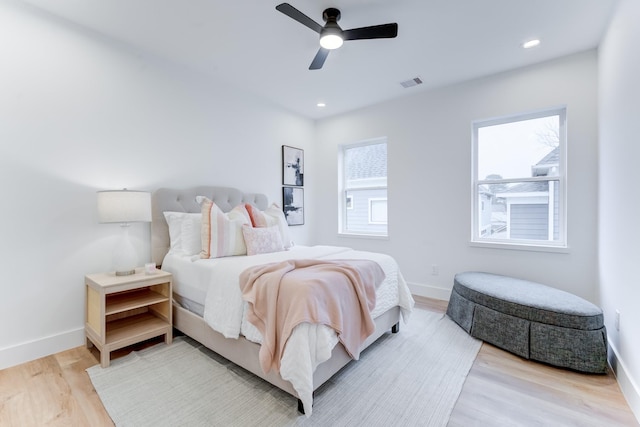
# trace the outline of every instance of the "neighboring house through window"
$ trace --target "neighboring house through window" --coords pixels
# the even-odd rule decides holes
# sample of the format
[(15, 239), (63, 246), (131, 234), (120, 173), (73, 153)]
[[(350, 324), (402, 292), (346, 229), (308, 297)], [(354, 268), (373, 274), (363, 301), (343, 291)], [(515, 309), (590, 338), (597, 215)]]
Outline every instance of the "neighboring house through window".
[(366, 235), (387, 236), (387, 144), (386, 137), (374, 140), (341, 146), (339, 150), (340, 178), (340, 202), (340, 233)]
[(545, 247), (566, 247), (565, 200), (565, 157), (566, 149), (565, 109), (561, 108), (499, 119), (473, 122), (473, 228), (472, 242), (492, 244), (510, 244)]

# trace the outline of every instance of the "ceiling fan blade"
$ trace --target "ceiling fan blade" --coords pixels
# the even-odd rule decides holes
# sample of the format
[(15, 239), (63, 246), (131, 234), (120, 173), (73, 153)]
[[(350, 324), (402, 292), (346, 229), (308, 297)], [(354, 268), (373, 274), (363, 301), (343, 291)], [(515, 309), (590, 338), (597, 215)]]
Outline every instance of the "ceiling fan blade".
[(330, 51), (331, 50), (327, 49), (321, 47), (318, 51), (311, 64), (309, 67), (309, 70), (314, 70), (321, 69)]
[(357, 40), (366, 39), (389, 38), (395, 38), (397, 35), (398, 27), (397, 23), (389, 23), (380, 25), (357, 28), (343, 31), (343, 40)]
[(277, 10), (295, 20), (313, 30), (318, 33), (320, 33), (323, 27), (319, 24), (289, 4), (287, 3), (283, 3), (276, 6), (276, 10)]

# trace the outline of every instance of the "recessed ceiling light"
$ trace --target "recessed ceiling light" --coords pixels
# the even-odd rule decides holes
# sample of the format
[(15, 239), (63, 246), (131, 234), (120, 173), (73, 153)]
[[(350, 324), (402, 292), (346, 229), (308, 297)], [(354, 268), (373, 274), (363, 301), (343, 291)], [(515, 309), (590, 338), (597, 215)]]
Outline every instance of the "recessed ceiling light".
[(317, 105), (317, 107), (325, 107), (326, 105), (326, 104), (322, 102), (318, 102)]
[(538, 39), (534, 39), (523, 43), (522, 46), (522, 47), (526, 49), (534, 47), (539, 45), (540, 44), (540, 40)]

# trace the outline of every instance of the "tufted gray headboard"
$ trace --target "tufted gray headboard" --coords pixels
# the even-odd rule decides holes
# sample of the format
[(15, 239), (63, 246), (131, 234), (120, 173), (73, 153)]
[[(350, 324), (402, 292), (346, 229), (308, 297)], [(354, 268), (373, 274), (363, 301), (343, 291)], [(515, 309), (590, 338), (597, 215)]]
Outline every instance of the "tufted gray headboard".
[(195, 201), (196, 196), (204, 196), (210, 199), (225, 212), (242, 203), (250, 203), (262, 210), (268, 208), (268, 200), (265, 194), (258, 194), (244, 193), (234, 188), (210, 186), (201, 186), (184, 189), (177, 189), (161, 188), (155, 191), (152, 195), (151, 251), (151, 258), (159, 267), (170, 247), (168, 226), (163, 213), (167, 211), (197, 213), (201, 212), (200, 205)]

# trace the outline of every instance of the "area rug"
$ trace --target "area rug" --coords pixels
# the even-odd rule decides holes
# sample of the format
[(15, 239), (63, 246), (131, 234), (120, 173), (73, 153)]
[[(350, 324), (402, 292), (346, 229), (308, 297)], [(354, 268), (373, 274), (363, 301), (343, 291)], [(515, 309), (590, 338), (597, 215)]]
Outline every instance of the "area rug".
[(98, 364), (86, 370), (107, 411), (117, 426), (386, 426), (445, 426), (482, 342), (471, 337), (445, 315), (415, 308), (408, 325), (402, 324), (399, 334), (386, 334), (361, 354), (360, 360), (351, 363), (315, 392), (313, 415), (308, 418), (297, 412), (297, 399), (225, 360), (187, 337), (179, 337), (170, 345), (160, 344), (112, 361), (110, 367), (102, 369)]

